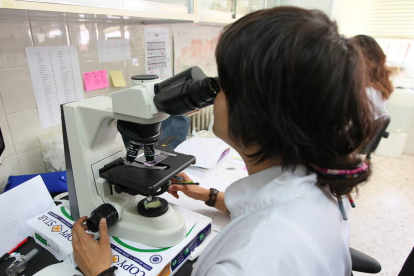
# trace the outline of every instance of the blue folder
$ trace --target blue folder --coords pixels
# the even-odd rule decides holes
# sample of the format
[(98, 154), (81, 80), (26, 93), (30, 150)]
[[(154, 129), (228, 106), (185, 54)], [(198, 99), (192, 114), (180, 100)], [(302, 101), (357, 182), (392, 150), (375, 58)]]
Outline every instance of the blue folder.
[(59, 172), (53, 172), (40, 174), (24, 175), (13, 176), (9, 176), (8, 181), (5, 187), (4, 192), (5, 192), (39, 175), (41, 176), (50, 194), (51, 193), (60, 193), (68, 191), (66, 176), (66, 171)]

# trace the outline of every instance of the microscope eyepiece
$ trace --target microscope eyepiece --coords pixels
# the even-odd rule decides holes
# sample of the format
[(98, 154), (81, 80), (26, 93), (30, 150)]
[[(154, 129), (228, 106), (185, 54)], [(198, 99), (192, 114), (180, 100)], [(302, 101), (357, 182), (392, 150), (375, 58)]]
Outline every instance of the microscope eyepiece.
[(202, 79), (191, 83), (186, 91), (187, 96), (193, 106), (197, 109), (208, 105), (213, 103), (216, 96), (219, 91), (219, 86), (215, 79), (207, 77), (207, 78)]
[(205, 107), (214, 103), (214, 100), (220, 90), (218, 78), (214, 78), (208, 77), (202, 72), (200, 68), (196, 66), (188, 69), (154, 86), (155, 97), (154, 98), (154, 102), (158, 109), (161, 111), (171, 115), (181, 115), (191, 111)]

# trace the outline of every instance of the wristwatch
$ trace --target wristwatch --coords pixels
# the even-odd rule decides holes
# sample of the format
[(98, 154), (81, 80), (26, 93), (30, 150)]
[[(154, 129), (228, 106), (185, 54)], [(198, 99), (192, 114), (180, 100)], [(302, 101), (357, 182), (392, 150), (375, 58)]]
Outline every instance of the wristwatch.
[(214, 207), (216, 203), (218, 194), (220, 192), (217, 189), (211, 188), (210, 189), (209, 199), (204, 203), (207, 205), (211, 207)]

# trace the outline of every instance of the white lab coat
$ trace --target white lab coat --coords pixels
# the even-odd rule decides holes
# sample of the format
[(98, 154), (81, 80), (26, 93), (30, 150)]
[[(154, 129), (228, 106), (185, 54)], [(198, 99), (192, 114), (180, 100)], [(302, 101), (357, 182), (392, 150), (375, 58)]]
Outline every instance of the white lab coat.
[[(337, 201), (330, 193), (327, 187), (321, 187), (316, 184), (316, 175), (308, 170), (303, 166), (298, 166), (295, 172), (283, 172), (280, 166), (275, 166), (240, 180), (230, 185), (225, 192), (225, 202), (228, 209), (231, 213), (232, 220), (215, 238), (206, 248), (195, 265), (192, 276), (225, 276), (229, 275), (246, 276), (266, 276), (270, 275), (283, 276), (349, 276), (351, 272), (351, 262), (349, 250), (349, 221), (343, 220)], [(346, 211), (349, 211), (349, 202), (344, 200)]]
[(372, 111), (374, 114), (375, 121), (379, 118), (388, 114), (386, 107), (388, 101), (387, 100), (383, 100), (382, 93), (374, 88), (370, 87), (369, 87), (365, 89), (367, 90), (366, 91), (368, 98), (372, 104)]

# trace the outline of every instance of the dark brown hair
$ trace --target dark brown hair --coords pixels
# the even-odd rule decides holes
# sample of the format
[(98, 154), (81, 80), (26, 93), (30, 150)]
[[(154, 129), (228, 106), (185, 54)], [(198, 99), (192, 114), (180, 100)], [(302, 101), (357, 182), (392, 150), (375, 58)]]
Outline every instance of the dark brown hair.
[[(232, 140), (243, 147), (258, 145), (260, 149), (249, 157), (259, 163), (267, 159), (282, 158), (282, 165), (284, 169), (294, 170), (298, 164), (312, 165), (336, 169), (352, 169), (359, 165), (361, 161), (354, 153), (371, 138), (373, 126), (372, 117), (365, 91), (364, 82), (364, 64), (359, 48), (353, 43), (338, 34), (337, 27), (324, 13), (292, 7), (278, 7), (248, 14), (236, 22), (226, 27), (221, 36), (216, 51), (216, 57), (220, 82), (227, 99), (229, 118), (229, 135)], [(370, 173), (369, 171), (353, 179), (336, 179), (318, 174), (319, 182), (329, 185), (332, 193), (336, 195), (349, 193), (357, 184), (366, 180)]]
[(365, 60), (366, 67), (367, 85), (376, 89), (381, 92), (383, 99), (388, 99), (390, 95), (394, 89), (390, 79), (390, 71), (386, 65), (386, 57), (384, 53), (379, 45), (374, 38), (364, 35), (359, 35), (350, 39), (356, 42), (361, 49)]

